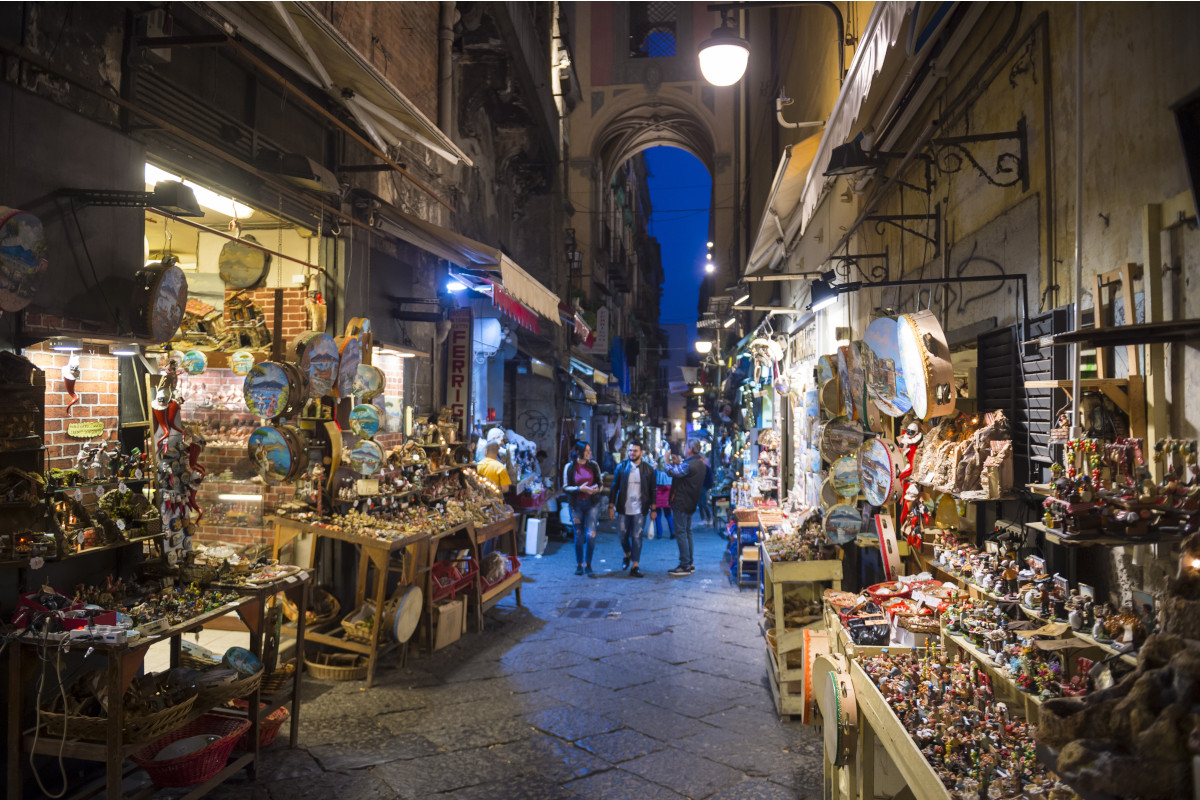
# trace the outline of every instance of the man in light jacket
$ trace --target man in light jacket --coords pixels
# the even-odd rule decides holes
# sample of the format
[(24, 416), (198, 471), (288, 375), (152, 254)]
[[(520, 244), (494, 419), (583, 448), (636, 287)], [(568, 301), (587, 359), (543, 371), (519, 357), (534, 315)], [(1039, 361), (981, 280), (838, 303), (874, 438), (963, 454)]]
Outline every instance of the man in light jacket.
[(656, 485), (655, 470), (642, 459), (643, 452), (640, 442), (630, 442), (627, 451), (627, 459), (617, 466), (609, 494), (610, 503), (609, 518), (621, 515), (618, 525), (619, 539), (624, 552), (623, 569), (629, 568), (629, 577), (644, 577), (639, 568), (643, 522), (647, 513), (653, 521), (656, 515), (654, 504)]
[(666, 464), (663, 468), (672, 478), (670, 506), (675, 520), (675, 535), (681, 560), (677, 567), (668, 572), (673, 576), (687, 576), (695, 571), (693, 560), (693, 543), (691, 529), (691, 517), (699, 505), (707, 469), (700, 454), (701, 444), (698, 439), (689, 439), (686, 444), (686, 458), (682, 461), (676, 456), (673, 464)]

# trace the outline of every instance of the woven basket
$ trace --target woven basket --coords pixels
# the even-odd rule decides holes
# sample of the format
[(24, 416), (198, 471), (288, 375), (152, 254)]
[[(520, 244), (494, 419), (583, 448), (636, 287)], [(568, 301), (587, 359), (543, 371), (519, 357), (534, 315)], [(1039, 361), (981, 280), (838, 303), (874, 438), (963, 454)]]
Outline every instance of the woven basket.
[(290, 660), (274, 671), (263, 677), (260, 687), (261, 693), (265, 695), (272, 695), (284, 689), (291, 681), (295, 674), (296, 664), (294, 660)]
[(319, 653), (314, 661), (305, 657), (306, 670), (313, 678), (325, 680), (340, 681), (360, 680), (366, 676), (368, 671), (369, 661), (366, 656), (350, 653)]
[(180, 666), (195, 670), (202, 671), (214, 668), (220, 666), (221, 662), (193, 655), (183, 649), (180, 654)]
[[(152, 741), (180, 725), (191, 714), (196, 700), (195, 695), (179, 704), (151, 714), (140, 716), (126, 714), (124, 721), (123, 738), (126, 744), (137, 744)], [(70, 715), (42, 710), (41, 718), (45, 724), (48, 735), (60, 737), (65, 734), (75, 739), (103, 742), (107, 740), (108, 719), (104, 717), (89, 717)]]
[[(155, 784), (162, 787), (184, 787), (203, 783), (221, 771), (238, 741), (250, 728), (249, 720), (222, 715), (206, 714), (160, 738), (152, 744), (131, 755), (131, 760), (144, 770)], [(173, 759), (155, 760), (155, 755), (174, 742), (196, 735), (217, 735), (222, 737), (193, 753)]]
[[(365, 619), (354, 622), (349, 621), (352, 617), (359, 615), (359, 610), (341, 620), (341, 625), (345, 633), (345, 639), (369, 645), (375, 624), (375, 618), (373, 614)], [(397, 594), (385, 601), (382, 615), (383, 625), (381, 639), (393, 638), (394, 620), (400, 604), (401, 596)], [(373, 606), (373, 602), (366, 604)]]
[[(313, 601), (306, 613), (306, 625), (311, 626), (325, 624), (335, 619), (340, 612), (340, 603), (333, 595), (319, 587), (315, 587)], [(294, 623), (298, 621), (299, 615), (298, 607), (285, 596), (280, 598), (284, 615), (290, 621)]]
[[(261, 749), (270, 745), (277, 737), (282, 727), (290, 718), (290, 713), (286, 707), (280, 707), (259, 723), (259, 745)], [(250, 735), (248, 731), (241, 736), (236, 745), (237, 750), (250, 750)], [(248, 703), (244, 700), (234, 702), (235, 707), (243, 709), (248, 708)], [(265, 707), (266, 703), (260, 703), (260, 709)]]
[(250, 676), (238, 679), (229, 683), (202, 689), (197, 696), (195, 703), (196, 708), (203, 709), (219, 707), (235, 699), (245, 697), (254, 691), (260, 685), (263, 675), (262, 669)]

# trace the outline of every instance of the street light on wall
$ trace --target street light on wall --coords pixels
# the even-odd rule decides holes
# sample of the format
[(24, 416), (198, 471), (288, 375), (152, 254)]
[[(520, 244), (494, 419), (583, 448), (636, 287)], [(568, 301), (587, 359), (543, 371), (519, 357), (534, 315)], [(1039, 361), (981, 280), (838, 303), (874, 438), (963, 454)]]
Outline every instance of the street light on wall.
[(728, 9), (721, 9), (721, 24), (699, 48), (699, 60), (701, 73), (708, 82), (716, 86), (729, 86), (741, 80), (747, 68), (750, 51), (749, 45), (730, 24)]
[(703, 355), (710, 353), (713, 347), (713, 341), (701, 339), (695, 342), (695, 348), (698, 353)]

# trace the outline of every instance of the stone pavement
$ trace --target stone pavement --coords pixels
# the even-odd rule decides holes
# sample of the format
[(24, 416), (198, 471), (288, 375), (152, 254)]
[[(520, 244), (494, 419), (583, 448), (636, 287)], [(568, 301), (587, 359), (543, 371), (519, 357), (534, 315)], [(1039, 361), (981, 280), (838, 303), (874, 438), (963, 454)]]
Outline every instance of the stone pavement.
[(599, 577), (575, 576), (573, 544), (553, 541), (542, 558), (524, 557), (523, 608), (516, 608), (510, 596), (485, 616), (485, 632), (472, 633), (434, 655), (411, 658), (407, 669), (381, 668), (374, 688), (366, 690), (361, 682), (335, 683), (307, 679), (299, 748), (288, 750), (281, 740), (266, 751), (257, 786), (238, 776), (210, 796), (223, 800), (267, 800), (423, 798), (524, 800), (708, 798), (718, 800), (821, 797), (821, 743), (819, 733), (776, 716), (767, 681), (754, 589), (732, 584), (721, 537), (710, 526), (695, 526), (696, 573), (675, 579), (665, 573), (679, 561), (675, 540), (643, 541), (643, 579), (629, 579), (620, 569), (622, 551), (608, 523), (603, 523), (593, 564)]

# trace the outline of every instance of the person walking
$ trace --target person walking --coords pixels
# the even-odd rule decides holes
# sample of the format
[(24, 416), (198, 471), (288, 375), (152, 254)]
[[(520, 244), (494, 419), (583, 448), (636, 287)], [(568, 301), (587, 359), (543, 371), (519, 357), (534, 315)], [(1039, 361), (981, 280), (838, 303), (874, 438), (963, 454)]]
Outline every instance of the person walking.
[(698, 439), (689, 439), (686, 444), (686, 458), (681, 461), (677, 455), (673, 464), (664, 464), (664, 470), (673, 478), (670, 504), (675, 520), (674, 531), (680, 555), (680, 564), (668, 573), (673, 576), (685, 576), (694, 573), (691, 518), (699, 503), (707, 469), (700, 454), (701, 444)]
[(596, 527), (599, 511), (601, 474), (598, 465), (593, 460), (590, 446), (585, 443), (577, 443), (574, 448), (572, 461), (565, 466), (563, 476), (563, 487), (570, 499), (574, 529), (574, 542), (577, 561), (576, 575), (586, 575), (591, 578), (597, 577), (592, 568), (592, 560), (595, 548)]
[(647, 512), (652, 522), (656, 517), (654, 506), (656, 481), (655, 470), (642, 459), (643, 451), (640, 443), (635, 441), (628, 444), (627, 459), (616, 468), (609, 496), (609, 520), (620, 514), (618, 526), (619, 538), (624, 554), (622, 569), (628, 569), (630, 577), (640, 578), (644, 576), (639, 567), (643, 521)]

